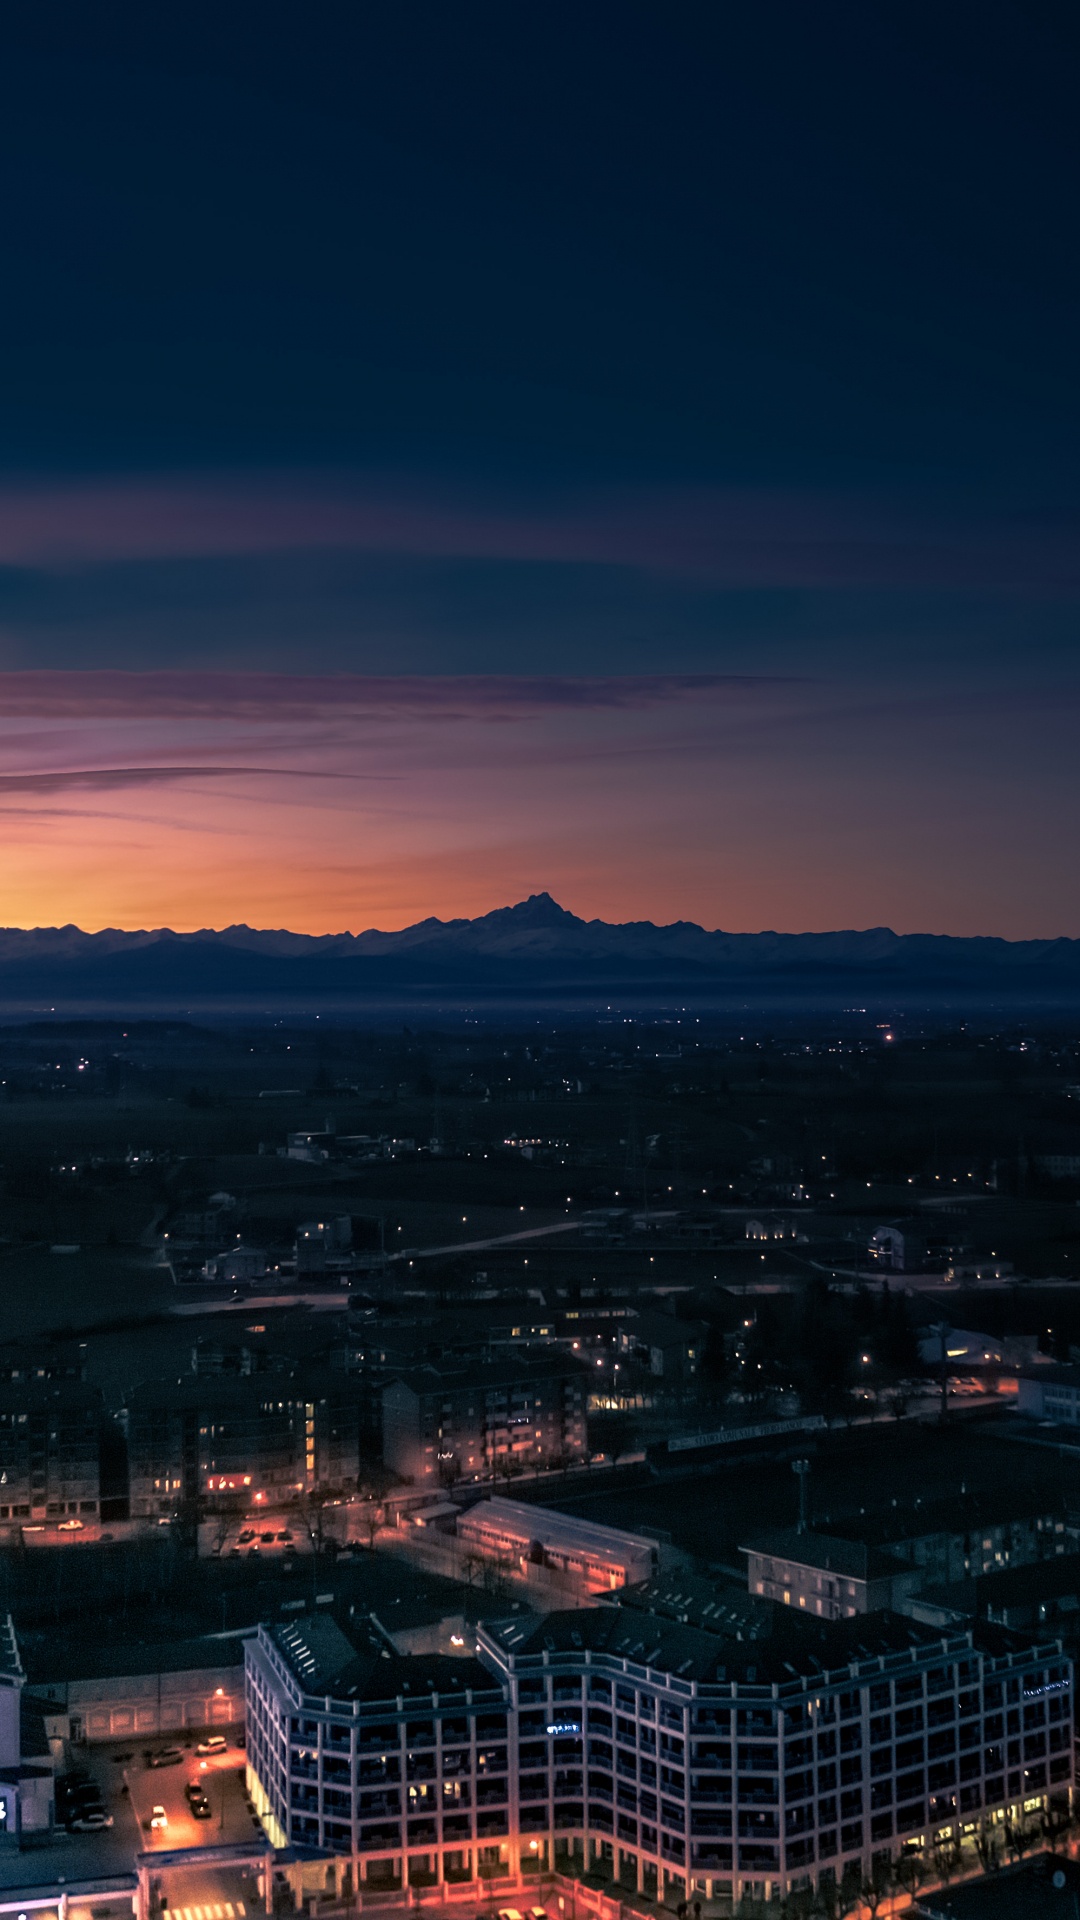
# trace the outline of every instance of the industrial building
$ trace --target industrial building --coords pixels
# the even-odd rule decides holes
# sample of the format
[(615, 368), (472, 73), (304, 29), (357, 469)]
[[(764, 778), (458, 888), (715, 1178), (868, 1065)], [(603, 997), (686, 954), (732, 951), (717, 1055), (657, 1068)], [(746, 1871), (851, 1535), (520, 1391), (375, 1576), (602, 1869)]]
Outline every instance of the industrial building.
[(648, 1538), (540, 1507), (499, 1497), (479, 1502), (462, 1515), (457, 1525), (457, 1538), (477, 1554), (526, 1574), (530, 1567), (541, 1567), (559, 1576), (585, 1594), (600, 1594), (650, 1579), (657, 1568), (658, 1548)]

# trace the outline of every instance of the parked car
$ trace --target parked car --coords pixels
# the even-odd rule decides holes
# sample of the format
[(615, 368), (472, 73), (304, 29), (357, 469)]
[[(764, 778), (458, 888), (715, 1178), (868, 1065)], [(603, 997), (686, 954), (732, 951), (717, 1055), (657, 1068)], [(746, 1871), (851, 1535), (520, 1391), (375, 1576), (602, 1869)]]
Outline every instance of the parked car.
[(108, 1814), (103, 1807), (93, 1807), (80, 1812), (67, 1822), (69, 1830), (75, 1832), (92, 1832), (111, 1828), (114, 1824), (112, 1815)]
[(182, 1750), (178, 1747), (173, 1746), (146, 1753), (146, 1760), (149, 1768), (162, 1768), (182, 1764), (184, 1756)]
[(227, 1752), (228, 1742), (225, 1736), (217, 1735), (209, 1736), (197, 1745), (196, 1750), (197, 1754), (201, 1756), (217, 1755)]
[(160, 1804), (155, 1804), (152, 1809), (150, 1824), (152, 1830), (162, 1830), (168, 1827), (168, 1817), (164, 1806)]

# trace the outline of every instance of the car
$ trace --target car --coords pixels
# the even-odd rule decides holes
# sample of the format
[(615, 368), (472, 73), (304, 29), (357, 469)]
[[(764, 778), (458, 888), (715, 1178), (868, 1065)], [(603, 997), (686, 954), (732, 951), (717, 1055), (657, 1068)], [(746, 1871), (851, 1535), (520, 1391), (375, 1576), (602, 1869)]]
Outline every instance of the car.
[(210, 1802), (204, 1795), (197, 1799), (193, 1798), (190, 1803), (192, 1815), (197, 1820), (207, 1820), (212, 1818), (212, 1810)]
[(62, 1813), (62, 1818), (65, 1824), (70, 1826), (83, 1819), (105, 1815), (106, 1810), (102, 1801), (96, 1798), (68, 1806)]
[(525, 1920), (521, 1911), (513, 1908), (506, 1908), (497, 1911), (496, 1920)]
[(254, 1531), (249, 1529), (245, 1529), (238, 1534), (238, 1541), (240, 1545), (246, 1545), (251, 1543), (255, 1537)]
[(111, 1757), (113, 1764), (125, 1764), (131, 1762), (135, 1757), (133, 1750), (114, 1753)]
[(543, 1906), (534, 1906), (527, 1909), (525, 1920), (548, 1920), (547, 1911)]
[(57, 1797), (59, 1802), (75, 1810), (89, 1804), (101, 1804), (101, 1791), (95, 1782), (88, 1782), (73, 1788), (58, 1790)]
[(152, 1830), (162, 1830), (167, 1828), (169, 1823), (165, 1807), (159, 1803), (153, 1806), (149, 1825)]
[(278, 1542), (288, 1544), (293, 1541), (293, 1534), (289, 1531), (279, 1531), (276, 1537)]
[(146, 1754), (147, 1766), (152, 1769), (169, 1767), (183, 1763), (183, 1751), (177, 1747), (167, 1747)]
[(227, 1752), (228, 1744), (226, 1737), (219, 1735), (209, 1736), (197, 1745), (196, 1751), (199, 1756), (205, 1756), (221, 1754)]
[(75, 1832), (91, 1832), (104, 1830), (113, 1827), (113, 1816), (107, 1813), (104, 1808), (87, 1809), (72, 1817), (67, 1823), (69, 1830)]

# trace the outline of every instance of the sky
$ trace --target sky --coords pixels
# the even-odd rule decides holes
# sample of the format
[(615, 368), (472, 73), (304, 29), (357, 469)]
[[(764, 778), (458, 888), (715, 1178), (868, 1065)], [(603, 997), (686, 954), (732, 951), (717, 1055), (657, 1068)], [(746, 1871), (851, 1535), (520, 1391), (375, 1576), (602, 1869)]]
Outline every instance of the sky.
[(319, 932), (480, 913), (544, 889), (585, 918), (691, 920), (735, 930), (893, 926), (896, 930), (1078, 938), (1080, 501), (1078, 16), (1058, 5), (679, 4), (362, 4), (97, 6), (15, 2), (0, 22), (0, 924), (199, 928), (241, 922)]

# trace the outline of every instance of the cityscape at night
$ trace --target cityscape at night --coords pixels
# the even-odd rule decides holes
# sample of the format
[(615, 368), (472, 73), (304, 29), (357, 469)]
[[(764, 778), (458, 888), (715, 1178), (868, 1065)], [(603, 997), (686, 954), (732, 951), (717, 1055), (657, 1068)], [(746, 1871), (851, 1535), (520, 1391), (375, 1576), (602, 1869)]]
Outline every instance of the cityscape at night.
[(1074, 1920), (1080, 1910), (1076, 1681), (1080, 1650), (1080, 677), (1077, 18), (1052, 4), (850, 5), (360, 0), (143, 8), (41, 0), (0, 14), (0, 1190), (0, 1920), (895, 1920)]

